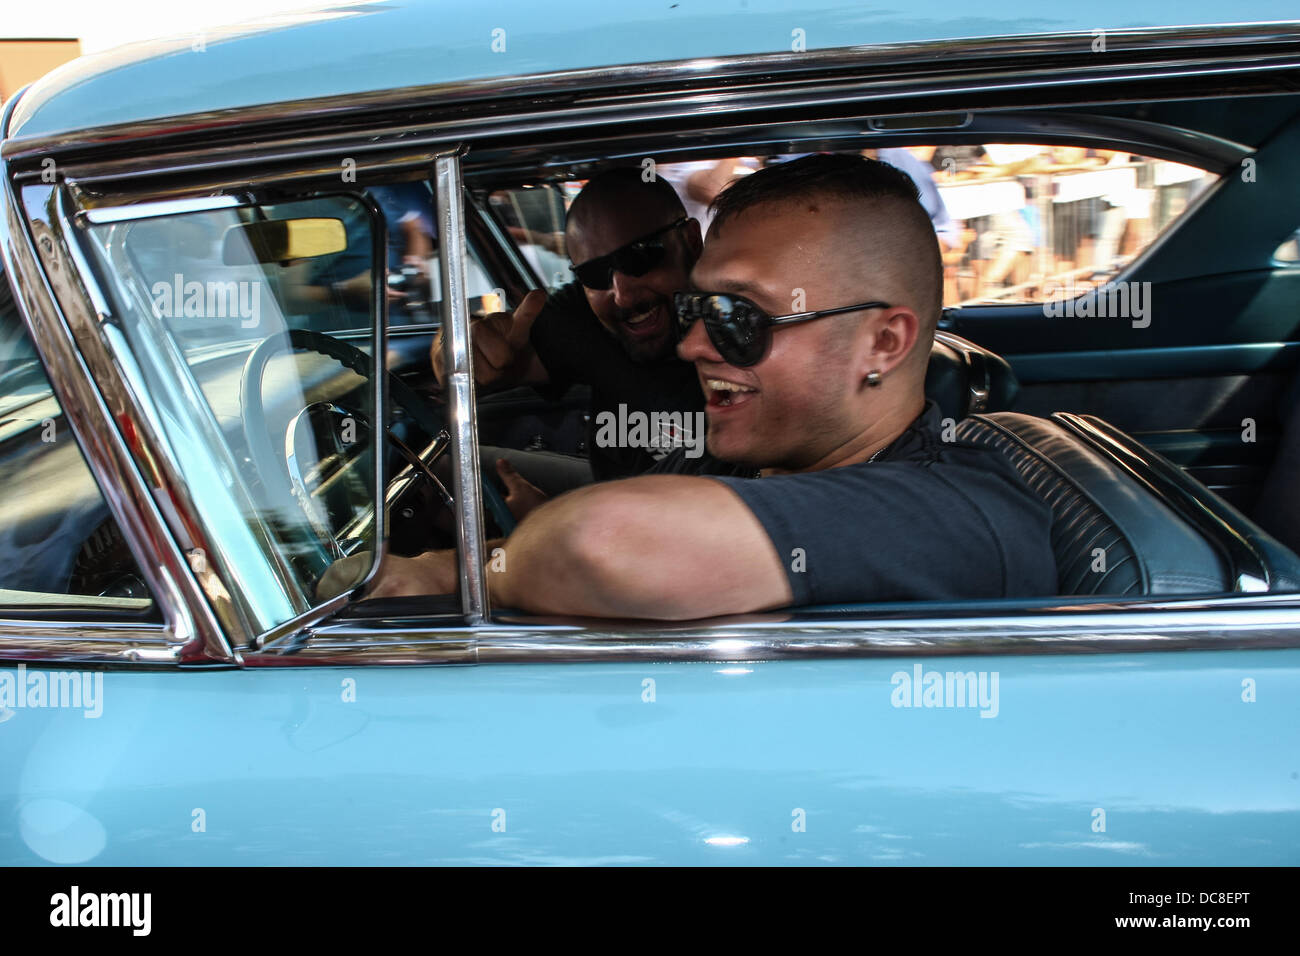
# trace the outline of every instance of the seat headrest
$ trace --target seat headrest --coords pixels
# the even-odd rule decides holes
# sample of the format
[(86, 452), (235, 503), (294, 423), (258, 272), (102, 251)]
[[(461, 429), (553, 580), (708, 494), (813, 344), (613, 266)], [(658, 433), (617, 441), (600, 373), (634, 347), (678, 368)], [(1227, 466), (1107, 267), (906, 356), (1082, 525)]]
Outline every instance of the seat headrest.
[(940, 330), (936, 332), (928, 367), (925, 385), (926, 396), (937, 403), (945, 416), (959, 421), (971, 414), (1009, 409), (1019, 390), (1019, 384), (1009, 364), (1002, 357), (952, 333)]

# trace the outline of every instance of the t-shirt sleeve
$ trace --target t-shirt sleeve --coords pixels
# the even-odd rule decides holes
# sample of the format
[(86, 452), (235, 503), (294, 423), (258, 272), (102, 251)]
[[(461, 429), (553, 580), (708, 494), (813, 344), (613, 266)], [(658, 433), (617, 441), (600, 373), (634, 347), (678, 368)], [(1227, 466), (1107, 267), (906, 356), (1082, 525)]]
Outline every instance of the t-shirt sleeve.
[[(931, 467), (904, 462), (883, 462), (801, 475), (770, 476), (757, 480), (717, 477), (736, 493), (761, 522), (784, 566), (796, 606), (885, 601), (936, 600), (1051, 594), (1056, 580), (1046, 533), (1048, 517), (1040, 500), (1009, 476), (973, 468), (949, 469), (945, 475)], [(1011, 542), (1023, 542), (1023, 553), (1015, 553)]]

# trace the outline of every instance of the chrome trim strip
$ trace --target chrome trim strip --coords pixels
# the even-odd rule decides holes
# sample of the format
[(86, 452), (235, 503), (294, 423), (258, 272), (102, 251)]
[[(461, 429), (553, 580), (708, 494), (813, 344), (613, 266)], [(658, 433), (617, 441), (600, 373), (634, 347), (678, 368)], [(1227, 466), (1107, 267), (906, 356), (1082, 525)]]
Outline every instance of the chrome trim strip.
[[(186, 663), (237, 660), (160, 511), (161, 489), (147, 485), (115, 422), (135, 423), (138, 419), (101, 343), (98, 356), (80, 354), (65, 309), (72, 310), (78, 324), (85, 327), (96, 321), (84, 287), (55, 226), (32, 222), (31, 228), (42, 233), (41, 244), (51, 265), (48, 276), (38, 263), (36, 249), (10, 179), (7, 165), (0, 161), (0, 254), (15, 292), (15, 304), (48, 373), (51, 385), (85, 460), (125, 538), (166, 623), (163, 632), (171, 636), (175, 661)], [(106, 393), (98, 391), (88, 365), (97, 365), (108, 383)], [(51, 646), (41, 654), (58, 654), (65, 645), (59, 637), (50, 637)], [(86, 652), (75, 635), (65, 650), (79, 655)], [(137, 629), (139, 634), (155, 639), (159, 629), (149, 626)], [(32, 627), (24, 623), (22, 629), (30, 634)]]
[[(356, 158), (360, 171), (365, 153), (425, 146), (432, 150), (452, 137), (470, 143), (491, 139), (571, 132), (576, 129), (618, 124), (640, 129), (663, 122), (699, 123), (701, 116), (710, 116), (714, 130), (727, 118), (735, 128), (746, 129), (762, 121), (754, 113), (835, 108), (840, 116), (855, 115), (890, 104), (889, 113), (906, 109), (912, 100), (941, 97), (950, 104), (955, 98), (992, 92), (1069, 89), (1091, 84), (1214, 77), (1221, 85), (1229, 75), (1277, 70), (1300, 70), (1300, 56), (1293, 56), (1281, 64), (1239, 63), (1217, 69), (1172, 67), (1143, 72), (1100, 75), (1091, 70), (1086, 76), (1018, 74), (1008, 79), (946, 77), (935, 85), (907, 85), (895, 78), (860, 82), (855, 89), (826, 92), (815, 89), (784, 90), (777, 93), (742, 89), (687, 95), (653, 104), (617, 102), (603, 105), (586, 104), (574, 109), (554, 108), (543, 114), (523, 111), (477, 118), (460, 116), (411, 126), (403, 113), (403, 132), (394, 135), (389, 127), (366, 127), (344, 133), (310, 134), (289, 132), (285, 139), (180, 150), (172, 150), (162, 162), (155, 158), (115, 160), (96, 155), (92, 161), (63, 160), (63, 168), (85, 185), (118, 190), (129, 189), (136, 179), (174, 173), (206, 175), (208, 188), (236, 189), (248, 181), (239, 174), (251, 165), (320, 163), (316, 168), (289, 172), (295, 177), (326, 179), (337, 174), (339, 157)], [(1030, 105), (1052, 105), (1060, 101), (1055, 98)], [(318, 122), (312, 128), (332, 128), (333, 124)], [(524, 110), (537, 108), (535, 103), (527, 103)]]
[(484, 620), (489, 612), (484, 563), (484, 538), (480, 467), (475, 418), (475, 396), (466, 287), (466, 255), (463, 194), (461, 183), (459, 150), (436, 156), (434, 184), (438, 222), (442, 300), (443, 347), (446, 372), (445, 390), (448, 398), (448, 425), (453, 437), (453, 494), (459, 505), (456, 515), (460, 563), (460, 587), (463, 609), (470, 624)]
[(175, 665), (181, 663), (206, 663), (201, 659), (185, 661), (182, 648), (172, 640), (170, 627), (163, 625), (124, 625), (102, 622), (64, 622), (0, 619), (0, 661), (81, 662)]
[[(720, 154), (759, 155), (772, 150), (790, 152), (912, 144), (918, 139), (915, 133), (871, 131), (872, 117), (793, 123), (775, 119), (762, 123), (733, 122), (691, 132), (690, 141), (677, 144), (673, 131), (657, 131), (652, 145), (645, 130), (607, 135), (595, 141), (569, 140), (529, 146), (512, 143), (498, 151), (484, 144), (472, 153), (473, 169), (465, 169), (465, 178), (472, 188), (512, 178), (519, 182), (585, 178), (581, 173), (597, 164), (651, 157), (670, 162), (715, 158)], [(974, 122), (959, 130), (940, 130), (944, 143), (1015, 142), (1042, 144), (1065, 142), (1138, 152), (1142, 155), (1220, 171), (1236, 167), (1254, 151), (1247, 146), (1205, 133), (1143, 121), (1091, 114), (1073, 114), (1045, 105), (988, 110), (972, 107)]]
[[(530, 101), (561, 97), (580, 98), (582, 111), (594, 110), (599, 95), (623, 101), (656, 95), (655, 87), (733, 84), (736, 78), (759, 74), (785, 86), (809, 75), (842, 73), (908, 65), (949, 72), (964, 59), (988, 75), (992, 60), (1019, 64), (1036, 57), (1086, 57), (1095, 38), (1091, 33), (1077, 32), (894, 43), (789, 53), (770, 53), (581, 69), (520, 76), (504, 76), (204, 112), (44, 136), (17, 137), (5, 143), (3, 156), (17, 158), (165, 136), (199, 128), (207, 140), (229, 127), (297, 120), (318, 127), (337, 126), (351, 115), (386, 109), (410, 109), (432, 101), (456, 105), (462, 113), (467, 103), (517, 98), (524, 89)], [(1170, 58), (1178, 54), (1244, 58), (1253, 48), (1273, 44), (1294, 46), (1300, 37), (1300, 20), (1278, 22), (1107, 30), (1107, 60), (1097, 64), (1096, 70), (1130, 66), (1123, 60), (1135, 56)], [(555, 103), (539, 103), (539, 107), (553, 113)], [(1256, 62), (1262, 62), (1264, 54), (1255, 51)]]
[(28, 83), (23, 86), (6, 102), (0, 105), (0, 143), (0, 149), (4, 144), (9, 138), (9, 127), (11, 119), (17, 105), (32, 84)]
[(661, 623), (540, 619), (524, 623), (495, 622), (478, 626), (423, 627), (402, 621), (344, 622), (320, 626), (273, 654), (248, 655), (246, 666), (350, 666), (362, 663), (402, 665), (491, 663), (755, 661), (857, 657), (976, 656), (1053, 653), (1098, 654), (1155, 651), (1300, 648), (1300, 608), (1293, 593), (1285, 603), (1246, 596), (1225, 600), (1249, 606), (1223, 610), (1217, 601), (1174, 600), (1135, 611), (1124, 609), (1079, 610), (1077, 605), (1028, 613), (972, 618), (916, 617), (896, 620), (864, 619), (854, 611), (792, 617), (775, 613), (720, 619), (712, 622)]
[(1173, 508), (1206, 537), (1227, 562), (1235, 592), (1268, 592), (1271, 584), (1267, 563), (1234, 516), (1217, 504), (1213, 496), (1203, 495), (1201, 487), (1176, 467), (1168, 465), (1130, 436), (1096, 417), (1057, 412), (1051, 418), (1071, 430), (1094, 448), (1107, 456)]
[(97, 225), (215, 210), (226, 208), (235, 208), (242, 203), (234, 196), (206, 196), (186, 199), (178, 199), (116, 207), (88, 208), (78, 215), (90, 224)]

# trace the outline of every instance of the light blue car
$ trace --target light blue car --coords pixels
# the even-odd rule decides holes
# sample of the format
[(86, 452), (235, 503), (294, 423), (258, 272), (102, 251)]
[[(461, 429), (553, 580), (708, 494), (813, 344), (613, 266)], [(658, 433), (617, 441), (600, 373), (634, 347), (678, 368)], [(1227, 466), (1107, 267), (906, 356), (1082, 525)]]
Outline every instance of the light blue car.
[[(891, 13), (844, 2), (797, 9), (763, 0), (623, 6), (579, 0), (560, 11), (537, 4), (360, 3), (86, 57), (58, 69), (4, 104), (0, 254), (0, 864), (691, 864), (1296, 865), (1300, 859), (1300, 506), (1292, 484), (1300, 449), (1296, 378), (1300, 355), (1300, 26), (1292, 3), (1093, 3), (1068, 11), (1024, 2), (987, 9), (927, 1)], [(563, 216), (580, 182), (617, 163), (694, 172), (743, 158), (741, 173), (791, 154), (892, 149), (942, 219), (946, 306), (926, 385), (960, 440), (1000, 449), (1051, 508), (1060, 595), (1043, 599), (822, 606), (678, 623), (541, 616), (490, 605), (484, 569), (515, 520), (479, 446), (586, 459), (591, 450), (589, 391), (475, 388), (470, 319), (570, 283)], [(316, 584), (342, 557), (458, 548), (459, 588), (449, 596), (366, 599), (365, 582), (321, 600)]]

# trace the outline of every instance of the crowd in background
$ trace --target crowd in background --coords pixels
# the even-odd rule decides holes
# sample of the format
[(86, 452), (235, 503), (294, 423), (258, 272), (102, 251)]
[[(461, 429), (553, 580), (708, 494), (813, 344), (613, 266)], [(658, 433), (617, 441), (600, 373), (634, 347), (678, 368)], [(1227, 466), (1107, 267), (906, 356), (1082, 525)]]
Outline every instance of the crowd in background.
[[(1033, 302), (1081, 292), (1110, 278), (1143, 249), (1215, 178), (1195, 167), (1114, 150), (1013, 144), (978, 145), (894, 147), (863, 151), (865, 155), (893, 164), (913, 178), (939, 238), (945, 266), (945, 305)], [(491, 200), (538, 272), (552, 286), (568, 280), (569, 272), (563, 246), (563, 210), (582, 183), (567, 183), (559, 190), (525, 188), (496, 191)], [(707, 235), (712, 200), (730, 182), (765, 165), (794, 159), (802, 153), (767, 157), (739, 157), (656, 165), (653, 171), (673, 184), (690, 215), (699, 220)]]

